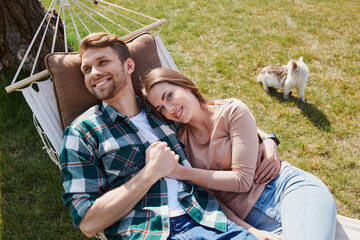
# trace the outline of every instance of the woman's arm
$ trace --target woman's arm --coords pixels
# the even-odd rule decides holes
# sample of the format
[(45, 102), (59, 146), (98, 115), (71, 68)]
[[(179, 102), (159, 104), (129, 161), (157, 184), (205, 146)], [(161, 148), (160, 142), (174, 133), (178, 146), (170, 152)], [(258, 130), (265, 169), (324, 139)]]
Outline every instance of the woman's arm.
[[(277, 145), (275, 141), (271, 139), (267, 139), (259, 144), (259, 148), (257, 161), (257, 165), (254, 179), (257, 184), (266, 182), (276, 177), (279, 173), (281, 169), (281, 163), (278, 150)], [(257, 132), (260, 139), (264, 138), (267, 134), (258, 128)]]
[[(231, 142), (231, 150), (232, 158), (229, 163), (230, 168), (228, 171), (218, 170), (211, 170), (191, 168), (178, 165), (175, 171), (171, 173), (170, 177), (189, 181), (197, 185), (215, 190), (235, 192), (245, 192), (249, 191), (252, 185), (255, 172), (258, 149), (258, 141), (256, 124), (253, 116), (245, 104), (238, 100), (230, 103), (224, 115), (227, 119), (225, 129), (228, 133), (228, 139), (225, 140)], [(213, 154), (217, 154), (217, 158), (221, 159), (222, 157), (221, 148)]]

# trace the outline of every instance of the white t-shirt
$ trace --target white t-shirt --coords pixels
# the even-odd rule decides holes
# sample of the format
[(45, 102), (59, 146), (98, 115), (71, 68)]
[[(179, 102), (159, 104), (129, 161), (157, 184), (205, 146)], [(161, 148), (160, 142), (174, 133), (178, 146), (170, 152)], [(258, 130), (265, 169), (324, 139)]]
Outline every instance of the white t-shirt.
[[(175, 179), (165, 177), (166, 183), (167, 183), (168, 195), (168, 201), (169, 213), (170, 217), (180, 216), (181, 215), (186, 214), (186, 213), (179, 203), (178, 199), (178, 195), (179, 181)], [(130, 118), (130, 119), (134, 125), (138, 128), (147, 140), (151, 143), (159, 140), (157, 136), (156, 136), (147, 119), (144, 110), (142, 110), (139, 114), (135, 116)]]

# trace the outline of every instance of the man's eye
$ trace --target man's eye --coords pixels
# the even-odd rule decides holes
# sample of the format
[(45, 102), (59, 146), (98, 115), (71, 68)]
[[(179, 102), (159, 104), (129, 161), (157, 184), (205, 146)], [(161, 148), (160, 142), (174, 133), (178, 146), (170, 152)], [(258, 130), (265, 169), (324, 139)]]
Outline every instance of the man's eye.
[(88, 67), (84, 69), (84, 73), (89, 73), (91, 68)]
[(105, 60), (101, 60), (99, 63), (99, 65), (102, 65), (107, 62)]

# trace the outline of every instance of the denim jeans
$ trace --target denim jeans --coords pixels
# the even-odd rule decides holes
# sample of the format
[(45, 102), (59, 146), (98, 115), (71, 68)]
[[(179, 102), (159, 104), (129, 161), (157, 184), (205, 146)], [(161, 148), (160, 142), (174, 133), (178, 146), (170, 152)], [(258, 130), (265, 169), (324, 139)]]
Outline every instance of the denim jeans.
[(188, 215), (183, 215), (176, 217), (170, 217), (170, 234), (167, 240), (229, 240), (233, 239), (240, 240), (256, 240), (257, 238), (245, 229), (228, 220), (228, 231), (224, 233), (215, 229), (210, 228), (202, 226), (196, 222)]
[(327, 187), (317, 178), (313, 175), (297, 168), (293, 166), (287, 166), (279, 175), (278, 177), (267, 184), (263, 192), (246, 218), (245, 221), (254, 227), (259, 229), (269, 231), (281, 235), (284, 240), (329, 240), (334, 239), (336, 224), (336, 205), (335, 201)]

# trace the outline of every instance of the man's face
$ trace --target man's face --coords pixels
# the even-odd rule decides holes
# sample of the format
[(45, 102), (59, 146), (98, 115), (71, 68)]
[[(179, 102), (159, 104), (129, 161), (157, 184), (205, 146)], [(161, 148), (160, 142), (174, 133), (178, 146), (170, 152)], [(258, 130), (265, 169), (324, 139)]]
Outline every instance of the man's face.
[(127, 80), (125, 71), (124, 66), (119, 59), (115, 51), (110, 47), (106, 47), (104, 48), (91, 48), (87, 50), (83, 53), (82, 58), (81, 71), (83, 72), (85, 79), (84, 79), (87, 89), (96, 97), (101, 100), (108, 100), (114, 98), (119, 91), (124, 88), (127, 84)]

